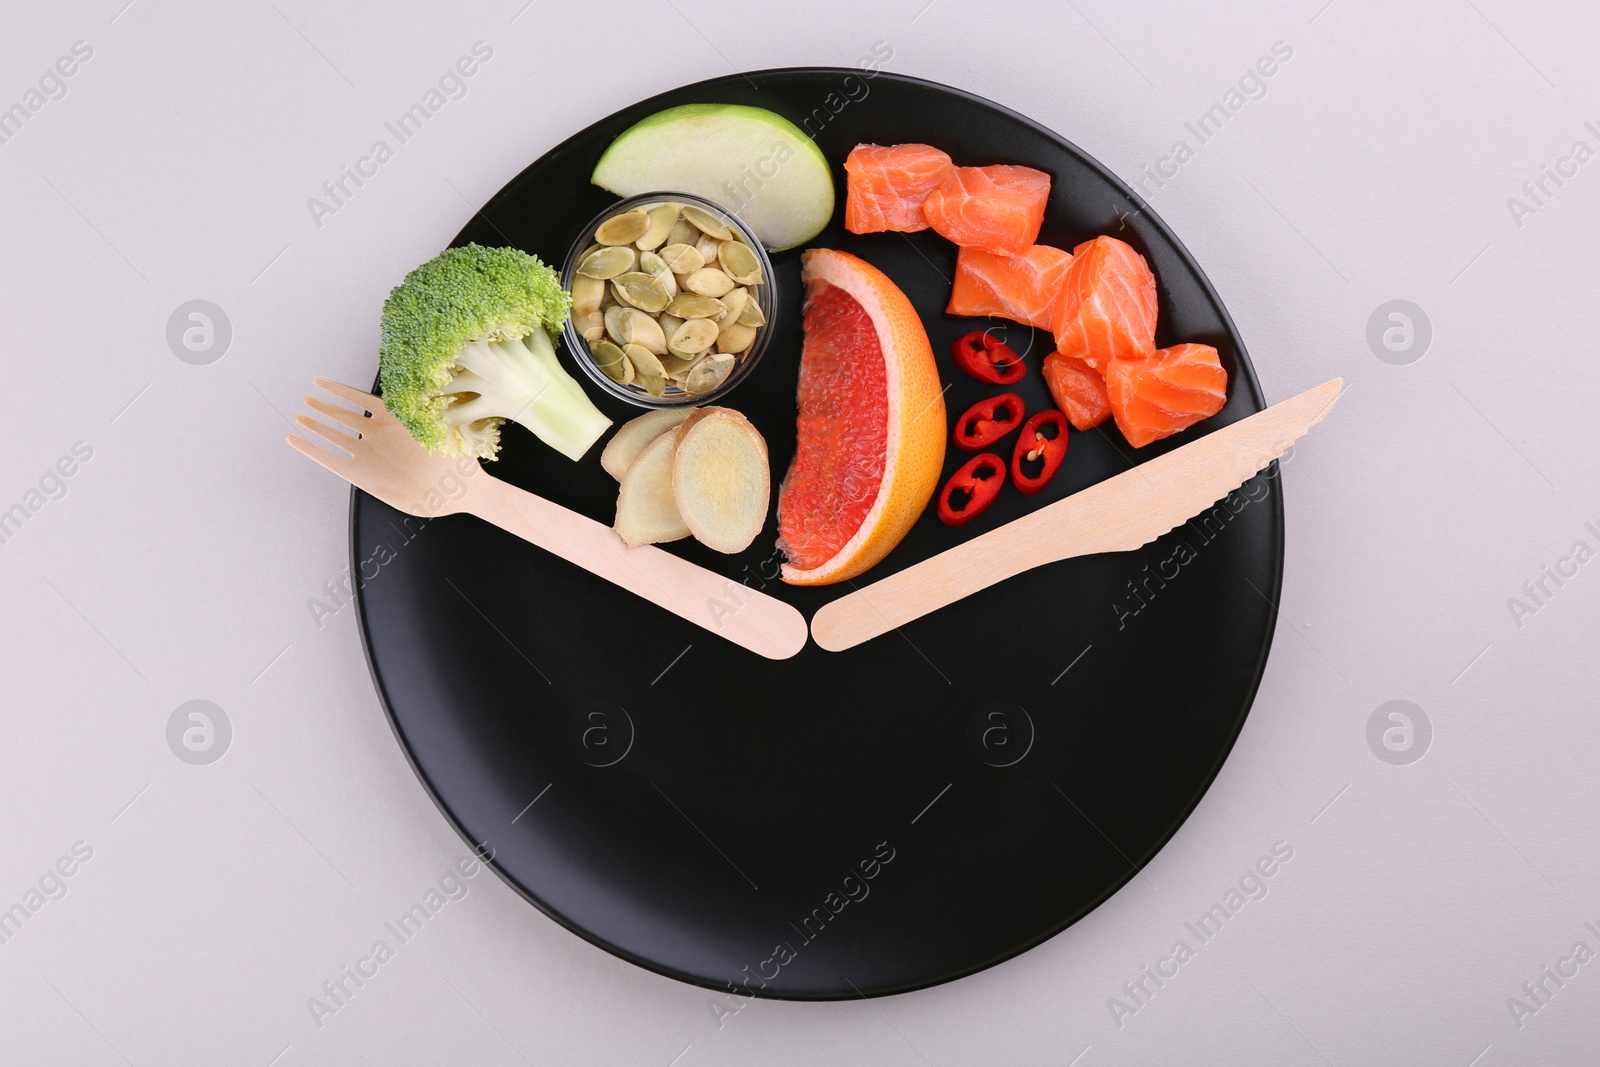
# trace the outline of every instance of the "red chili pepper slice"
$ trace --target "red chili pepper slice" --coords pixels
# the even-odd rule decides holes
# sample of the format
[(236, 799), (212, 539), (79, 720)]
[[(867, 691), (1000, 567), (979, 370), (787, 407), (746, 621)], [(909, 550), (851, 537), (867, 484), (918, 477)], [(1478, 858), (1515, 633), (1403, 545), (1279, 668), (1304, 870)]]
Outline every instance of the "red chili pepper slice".
[(984, 331), (975, 331), (958, 339), (952, 346), (952, 356), (959, 369), (977, 380), (992, 384), (1012, 384), (1022, 379), (1026, 370), (1023, 360), (1001, 340)]
[(1048, 409), (1031, 416), (1024, 426), (1014, 449), (1011, 465), (1012, 481), (1017, 489), (1026, 494), (1038, 493), (1050, 481), (1062, 464), (1067, 448), (1068, 440), (1066, 416), (1058, 409)]
[(970, 460), (952, 475), (943, 488), (938, 499), (937, 512), (941, 521), (950, 526), (961, 526), (984, 511), (993, 503), (1005, 483), (1005, 460), (993, 453), (981, 453)]
[(953, 438), (956, 447), (964, 451), (978, 451), (1000, 440), (1022, 423), (1025, 413), (1024, 402), (1018, 394), (1008, 392), (977, 402), (956, 420)]

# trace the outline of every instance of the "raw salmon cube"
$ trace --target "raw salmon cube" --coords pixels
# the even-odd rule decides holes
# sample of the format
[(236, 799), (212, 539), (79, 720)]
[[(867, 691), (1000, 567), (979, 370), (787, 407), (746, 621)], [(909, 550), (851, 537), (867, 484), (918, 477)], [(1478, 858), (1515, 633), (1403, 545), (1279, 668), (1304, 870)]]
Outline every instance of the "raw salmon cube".
[(1057, 406), (1066, 416), (1076, 430), (1086, 431), (1104, 422), (1112, 414), (1105, 381), (1100, 373), (1080, 359), (1052, 352), (1044, 360), (1042, 368), (1046, 383)]
[(1157, 296), (1154, 277), (1143, 257), (1125, 242), (1102, 235), (1074, 248), (1073, 260), (1064, 277), (1062, 293), (1055, 306), (1053, 330), (1059, 352), (1079, 358), (1103, 373), (1112, 359), (1134, 360), (1153, 352), (1157, 313)]
[(926, 198), (922, 208), (933, 230), (962, 247), (975, 247), (1006, 256), (1021, 254), (1034, 244), (1041, 226), (1052, 180), (1047, 173), (1025, 166), (993, 165), (982, 167), (954, 168)]
[(844, 164), (847, 175), (845, 226), (848, 231), (859, 234), (888, 231), (913, 232), (927, 229), (929, 224), (923, 212), (923, 202), (954, 168), (951, 158), (943, 152), (922, 143), (882, 146), (861, 144), (850, 152)]
[(1065, 250), (1035, 244), (1017, 256), (1005, 256), (971, 247), (962, 248), (958, 254), (954, 282), (946, 313), (966, 317), (996, 316), (1047, 330), (1052, 329), (1054, 305), (1073, 257)]
[(1110, 409), (1118, 427), (1131, 446), (1140, 447), (1186, 428), (1220, 411), (1226, 400), (1227, 375), (1213, 346), (1188, 343), (1150, 353), (1147, 357), (1131, 360), (1112, 360), (1105, 374)]

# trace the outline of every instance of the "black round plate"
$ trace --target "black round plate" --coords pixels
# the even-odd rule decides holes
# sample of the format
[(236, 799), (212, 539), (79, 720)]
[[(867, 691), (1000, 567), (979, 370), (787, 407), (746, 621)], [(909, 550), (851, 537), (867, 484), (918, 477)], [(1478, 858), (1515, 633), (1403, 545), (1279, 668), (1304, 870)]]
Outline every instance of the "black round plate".
[[(1152, 858), (1196, 805), (1235, 741), (1259, 683), (1273, 631), (1283, 556), (1282, 503), (1274, 466), (1217, 510), (1137, 552), (1075, 559), (1032, 571), (843, 654), (809, 646), (790, 661), (767, 661), (472, 517), (412, 520), (358, 491), (352, 503), (352, 551), (369, 665), (400, 742), (441, 810), (511, 886), (565, 927), (622, 958), (685, 981), (784, 998), (827, 999), (900, 992), (961, 977), (1027, 950), (1087, 914)], [(843, 69), (786, 69), (720, 78), (665, 93), (600, 121), (539, 158), (487, 204), (456, 240), (518, 246), (558, 265), (578, 227), (614, 198), (587, 181), (594, 162), (616, 134), (654, 110), (693, 101), (763, 105), (806, 127), (833, 165), (839, 200), (832, 224), (811, 244), (848, 250), (884, 269), (918, 307), (940, 361), (951, 420), (991, 390), (951, 368), (951, 341), (984, 323), (944, 315), (957, 249), (932, 232), (854, 236), (843, 231), (844, 156), (857, 142), (935, 144), (961, 164), (1022, 163), (1050, 172), (1054, 181), (1041, 241), (1067, 248), (1102, 232), (1126, 240), (1147, 257), (1160, 285), (1159, 345), (1198, 340), (1216, 346), (1230, 375), (1230, 398), (1222, 413), (1179, 436), (1135, 452), (1112, 427), (1073, 435), (1064, 468), (1040, 497), (1007, 491), (989, 512), (960, 530), (941, 526), (931, 508), (902, 544), (858, 585), (890, 573), (1262, 408), (1261, 394), (1238, 334), (1208, 281), (1174, 235), (1127, 187), (1071, 143), (1025, 118), (958, 90), (906, 77)], [(776, 482), (793, 456), (800, 332), (799, 249), (774, 256), (780, 303), (773, 342), (756, 374), (727, 398), (766, 435)], [(617, 490), (593, 452), (575, 465), (511, 425), (493, 474), (609, 524)], [(725, 557), (686, 540), (668, 549), (812, 613), (849, 586), (796, 590), (776, 581), (775, 522), (745, 554)], [(1012, 325), (1006, 336), (1035, 363), (1049, 348), (1049, 337)], [(1037, 373), (1018, 386), (1032, 412), (1051, 402)], [(619, 424), (639, 411), (599, 400)], [(968, 457), (951, 449), (946, 474)]]

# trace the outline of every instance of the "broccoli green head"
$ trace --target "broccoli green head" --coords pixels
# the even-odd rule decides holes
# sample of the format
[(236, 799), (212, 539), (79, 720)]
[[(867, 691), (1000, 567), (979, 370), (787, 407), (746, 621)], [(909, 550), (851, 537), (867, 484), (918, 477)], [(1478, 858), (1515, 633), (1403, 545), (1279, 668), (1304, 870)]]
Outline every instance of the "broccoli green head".
[(390, 294), (384, 305), (380, 351), (380, 376), (385, 406), (430, 452), (496, 458), (502, 423), (516, 420), (567, 457), (578, 460), (611, 424), (558, 362), (552, 341), (568, 316), (570, 301), (555, 272), (534, 256), (513, 248), (489, 248), (473, 244), (448, 250), (412, 271)]

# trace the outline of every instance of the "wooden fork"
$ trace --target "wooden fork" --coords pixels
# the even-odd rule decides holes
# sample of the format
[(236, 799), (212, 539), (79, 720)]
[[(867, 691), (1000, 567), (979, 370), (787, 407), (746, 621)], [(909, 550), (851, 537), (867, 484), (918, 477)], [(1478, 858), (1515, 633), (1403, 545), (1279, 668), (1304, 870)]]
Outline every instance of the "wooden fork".
[(351, 410), (311, 395), (304, 399), (308, 407), (354, 432), (348, 434), (303, 413), (295, 421), (331, 446), (332, 450), (290, 434), (286, 442), (332, 472), (398, 510), (421, 518), (469, 512), (762, 656), (781, 660), (797, 654), (808, 638), (807, 621), (794, 607), (650, 545), (628, 549), (611, 528), (489, 475), (473, 460), (431, 455), (385, 408), (380, 398), (319, 376), (314, 383), (358, 410)]

